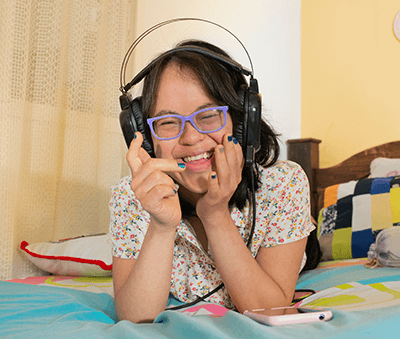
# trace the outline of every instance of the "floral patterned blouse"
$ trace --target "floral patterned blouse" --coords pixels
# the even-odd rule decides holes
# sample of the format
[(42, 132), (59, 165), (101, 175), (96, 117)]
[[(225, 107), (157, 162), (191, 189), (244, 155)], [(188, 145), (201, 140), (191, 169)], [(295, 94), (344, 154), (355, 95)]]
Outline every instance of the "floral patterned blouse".
[[(257, 210), (256, 225), (252, 241), (251, 251), (254, 258), (261, 247), (271, 247), (296, 241), (308, 236), (314, 227), (310, 220), (309, 189), (307, 177), (299, 165), (289, 161), (281, 161), (270, 168), (260, 168), (261, 186), (256, 192)], [(178, 299), (184, 302), (190, 302), (206, 294), (220, 285), (222, 281), (214, 262), (210, 249), (205, 252), (197, 240), (192, 227), (185, 219), (181, 221), (176, 231), (170, 292)], [(120, 258), (130, 258), (137, 259), (150, 221), (150, 216), (141, 206), (130, 186), (131, 177), (124, 177), (117, 185), (112, 188), (112, 197), (109, 205), (111, 213), (110, 232), (113, 245), (113, 256)], [(243, 239), (246, 243), (251, 229), (252, 213), (248, 203), (242, 212), (236, 208), (231, 209), (231, 215)], [(224, 287), (206, 300), (214, 302), (229, 308), (235, 307)], [(302, 268), (306, 259), (304, 254)]]

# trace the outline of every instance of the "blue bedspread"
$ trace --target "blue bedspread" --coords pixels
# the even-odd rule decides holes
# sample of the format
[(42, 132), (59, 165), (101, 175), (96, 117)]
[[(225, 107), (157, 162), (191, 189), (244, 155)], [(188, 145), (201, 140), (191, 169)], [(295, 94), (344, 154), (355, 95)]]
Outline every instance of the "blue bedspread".
[[(228, 311), (222, 316), (199, 315), (191, 316), (173, 311), (165, 311), (158, 316), (153, 324), (134, 324), (127, 321), (117, 322), (112, 296), (105, 293), (96, 293), (57, 287), (28, 285), (19, 283), (0, 281), (0, 338), (17, 338), (294, 338), (375, 338), (379, 337), (397, 338), (400, 320), (400, 270), (391, 268), (367, 269), (361, 265), (343, 266), (335, 267), (331, 265), (303, 274), (298, 280), (298, 288), (311, 288), (322, 292), (313, 295), (310, 303), (332, 306), (333, 302), (338, 307), (332, 309), (334, 317), (331, 321), (318, 323), (290, 325), (271, 327), (260, 324), (236, 312)], [(386, 304), (376, 303), (376, 293), (383, 293)], [(353, 308), (351, 311), (341, 308), (349, 306), (352, 301)], [(363, 305), (358, 311), (356, 305)]]

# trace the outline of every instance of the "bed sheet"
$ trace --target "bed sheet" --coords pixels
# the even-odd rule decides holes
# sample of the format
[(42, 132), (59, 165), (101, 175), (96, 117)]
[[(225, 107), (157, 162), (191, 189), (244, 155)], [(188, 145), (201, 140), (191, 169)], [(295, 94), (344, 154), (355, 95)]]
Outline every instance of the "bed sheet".
[[(363, 260), (349, 260), (345, 261), (323, 263), (315, 270), (302, 274), (299, 278), (297, 288), (309, 288), (319, 291), (314, 295), (305, 299), (300, 304), (318, 304), (331, 308), (334, 316), (332, 320), (327, 322), (269, 327), (258, 323), (238, 313), (226, 309), (220, 306), (204, 303), (179, 312), (173, 311), (163, 311), (152, 324), (134, 324), (127, 321), (117, 322), (112, 295), (108, 289), (110, 281), (95, 282), (96, 278), (91, 281), (80, 281), (73, 277), (54, 277), (7, 281), (0, 281), (0, 337), (19, 338), (121, 338), (125, 337), (144, 338), (291, 338), (353, 338), (357, 337), (376, 338), (377, 336), (396, 337), (400, 320), (400, 269), (384, 268), (365, 269)], [(71, 288), (71, 284), (80, 285)], [(171, 300), (175, 305), (178, 301)]]

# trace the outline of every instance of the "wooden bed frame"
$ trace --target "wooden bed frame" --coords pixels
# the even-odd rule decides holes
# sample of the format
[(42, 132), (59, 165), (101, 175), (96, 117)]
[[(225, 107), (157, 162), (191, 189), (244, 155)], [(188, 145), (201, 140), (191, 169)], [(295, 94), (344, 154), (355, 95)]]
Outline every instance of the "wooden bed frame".
[(370, 170), (370, 164), (372, 160), (379, 157), (390, 158), (400, 158), (400, 141), (391, 142), (367, 149), (352, 156), (335, 166), (324, 168), (319, 168), (319, 145), (322, 140), (308, 138), (302, 139), (287, 140), (288, 159), (300, 164), (306, 173), (310, 182), (311, 202), (311, 214), (317, 220), (319, 212), (324, 202), (320, 201), (318, 192), (325, 188), (336, 184), (345, 183), (352, 180), (357, 180), (368, 177)]

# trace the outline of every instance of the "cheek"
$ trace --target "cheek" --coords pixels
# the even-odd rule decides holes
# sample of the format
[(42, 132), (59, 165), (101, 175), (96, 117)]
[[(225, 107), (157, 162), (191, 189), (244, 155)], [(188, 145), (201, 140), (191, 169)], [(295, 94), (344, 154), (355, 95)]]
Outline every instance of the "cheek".
[(159, 144), (155, 144), (154, 147), (154, 153), (157, 159), (158, 158), (162, 158), (162, 154), (163, 154), (161, 146)]
[(158, 158), (162, 158), (162, 154), (163, 154), (162, 148), (160, 144), (160, 141), (152, 136), (152, 140), (154, 151), (155, 157)]
[(220, 138), (219, 143), (222, 143), (224, 135), (228, 134), (233, 134), (233, 125), (231, 117), (228, 114), (228, 117), (227, 122), (225, 126), (221, 131), (220, 135), (219, 136)]
[(152, 140), (154, 151), (154, 153), (156, 158), (163, 158), (163, 149), (161, 145), (159, 140), (153, 137), (152, 136)]
[(155, 141), (153, 137), (154, 153), (157, 159), (158, 158), (162, 158), (166, 159), (168, 158), (172, 158), (172, 153), (173, 145), (167, 141), (161, 141), (161, 142), (158, 140)]

